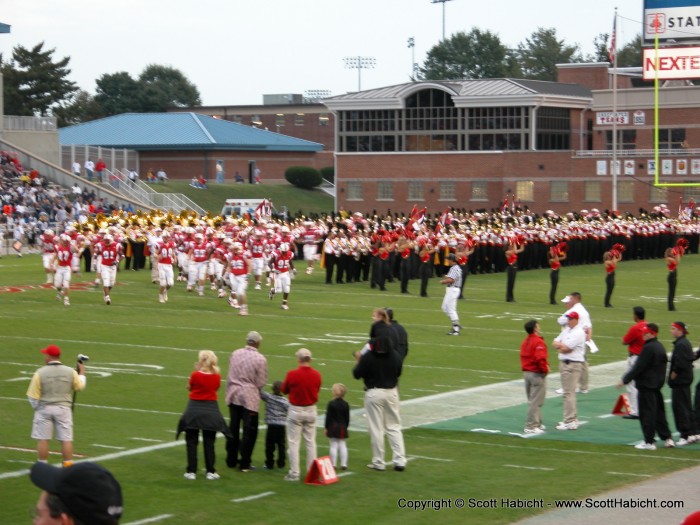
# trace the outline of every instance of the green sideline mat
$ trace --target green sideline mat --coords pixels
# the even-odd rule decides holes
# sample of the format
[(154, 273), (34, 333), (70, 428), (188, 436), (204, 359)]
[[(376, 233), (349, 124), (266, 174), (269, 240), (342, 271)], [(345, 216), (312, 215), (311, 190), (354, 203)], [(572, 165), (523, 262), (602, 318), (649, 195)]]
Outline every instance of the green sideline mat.
[[(558, 396), (545, 399), (542, 411), (546, 432), (537, 436), (523, 433), (527, 409), (527, 404), (489, 411), (470, 416), (447, 420), (421, 427), (443, 430), (486, 433), (538, 440), (550, 440), (569, 441), (604, 444), (633, 445), (643, 440), (639, 420), (624, 419), (620, 416), (613, 416), (612, 411), (620, 394), (627, 391), (609, 387), (599, 389), (592, 390), (587, 394), (577, 394), (579, 428), (574, 431), (560, 431), (555, 428), (558, 422), (562, 420), (562, 397)], [(666, 416), (675, 439), (677, 439), (668, 394), (664, 392), (666, 402)]]

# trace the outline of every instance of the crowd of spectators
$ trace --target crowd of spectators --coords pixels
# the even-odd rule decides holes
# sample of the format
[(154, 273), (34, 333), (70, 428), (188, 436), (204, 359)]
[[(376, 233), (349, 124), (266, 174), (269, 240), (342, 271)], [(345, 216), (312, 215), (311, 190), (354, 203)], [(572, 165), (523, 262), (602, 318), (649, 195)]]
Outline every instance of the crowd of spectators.
[(63, 188), (50, 183), (35, 169), (28, 170), (22, 166), (16, 153), (0, 151), (0, 199), (2, 203), (2, 214), (0, 218), (0, 237), (11, 238), (15, 229), (20, 225), (24, 231), (24, 242), (31, 247), (36, 244), (37, 239), (44, 230), (51, 227), (60, 231), (66, 223), (83, 222), (89, 217), (99, 213), (111, 214), (113, 210), (119, 209), (117, 204), (108, 202), (96, 196), (95, 192), (85, 187), (81, 188), (77, 183), (71, 188)]

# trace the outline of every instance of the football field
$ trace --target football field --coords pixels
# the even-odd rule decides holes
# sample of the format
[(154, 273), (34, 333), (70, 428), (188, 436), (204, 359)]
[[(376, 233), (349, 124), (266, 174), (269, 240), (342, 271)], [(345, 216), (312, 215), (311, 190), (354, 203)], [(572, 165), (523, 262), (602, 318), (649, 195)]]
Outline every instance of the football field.
[[(700, 337), (700, 257), (684, 256), (679, 268), (677, 312), (666, 311), (666, 268), (663, 260), (625, 261), (619, 264), (612, 308), (603, 308), (605, 272), (601, 264), (561, 269), (558, 297), (579, 290), (590, 313), (600, 352), (590, 357), (592, 392), (579, 396), (580, 430), (562, 433), (554, 429), (561, 416), (556, 359), (550, 343), (559, 330), (556, 320), (565, 305), (548, 305), (549, 270), (519, 272), (514, 303), (505, 303), (506, 274), (469, 275), (459, 310), (463, 331), (459, 337), (446, 336), (451, 324), (440, 309), (443, 291), (436, 277), (430, 282), (427, 299), (419, 297), (419, 281), (411, 281), (408, 294), (400, 294), (398, 281), (382, 293), (363, 283), (326, 285), (321, 270), (305, 276), (301, 262), (289, 299), (290, 310), (281, 310), (279, 297), (269, 300), (266, 290), (249, 289), (250, 315), (242, 318), (210, 289), (200, 298), (177, 282), (167, 303), (161, 305), (149, 271), (120, 271), (110, 307), (103, 304), (101, 291), (88, 286), (95, 274), (73, 275), (70, 307), (63, 306), (45, 281), (39, 255), (0, 258), (0, 524), (26, 524), (39, 493), (26, 475), (37, 454), (30, 433), (33, 413), (25, 395), (30, 377), (43, 361), (39, 350), (52, 342), (62, 348), (64, 364), (74, 365), (77, 354), (88, 354), (86, 390), (78, 394), (74, 413), (76, 458), (99, 461), (112, 471), (124, 489), (125, 511), (121, 524), (176, 524), (397, 523), (510, 523), (554, 508), (563, 501), (580, 500), (612, 489), (700, 464), (700, 445), (648, 452), (631, 447), (642, 438), (638, 423), (609, 415), (619, 393), (613, 385), (625, 370), (626, 348), (619, 341), (632, 323), (631, 307), (644, 305), (648, 321), (660, 324), (659, 338), (670, 352), (669, 325), (676, 320), (687, 322), (694, 346)], [(256, 472), (244, 473), (226, 467), (223, 436), (217, 440), (217, 465), (221, 480), (185, 480), (185, 440), (174, 441), (177, 422), (187, 402), (187, 382), (200, 349), (215, 350), (225, 380), (230, 352), (242, 346), (249, 330), (262, 333), (261, 351), (268, 359), (270, 384), (295, 366), (294, 351), (308, 347), (324, 380), (318, 410), (323, 415), (332, 383), (345, 383), (352, 411), (349, 468), (334, 485), (316, 486), (282, 481), (286, 471), (263, 469), (265, 428), (261, 428), (253, 456)], [(352, 378), (353, 352), (366, 342), (374, 307), (390, 307), (409, 333), (409, 351), (400, 384), (408, 466), (404, 472), (369, 470), (370, 448), (363, 410), (363, 383)], [(523, 323), (538, 318), (549, 347), (552, 368), (544, 410), (546, 435), (524, 438), (525, 400), (518, 350), (524, 336)], [(320, 426), (317, 435), (319, 455), (327, 455), (328, 443)], [(222, 387), (218, 403), (228, 420)], [(675, 431), (670, 405), (666, 404), (670, 427)], [(690, 513), (698, 502), (683, 502)], [(52, 453), (51, 462), (60, 463), (60, 455)]]

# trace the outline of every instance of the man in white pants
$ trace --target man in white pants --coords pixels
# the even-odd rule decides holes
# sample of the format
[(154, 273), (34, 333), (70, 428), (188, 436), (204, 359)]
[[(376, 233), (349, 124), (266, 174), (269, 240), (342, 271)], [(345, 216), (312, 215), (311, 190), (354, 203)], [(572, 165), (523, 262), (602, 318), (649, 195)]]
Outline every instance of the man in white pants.
[(463, 277), (461, 267), (456, 264), (456, 255), (452, 253), (446, 258), (450, 267), (447, 275), (439, 282), (446, 286), (445, 295), (442, 304), (442, 310), (449, 318), (452, 324), (452, 330), (446, 335), (459, 335), (461, 328), (457, 311), (457, 302), (460, 292)]

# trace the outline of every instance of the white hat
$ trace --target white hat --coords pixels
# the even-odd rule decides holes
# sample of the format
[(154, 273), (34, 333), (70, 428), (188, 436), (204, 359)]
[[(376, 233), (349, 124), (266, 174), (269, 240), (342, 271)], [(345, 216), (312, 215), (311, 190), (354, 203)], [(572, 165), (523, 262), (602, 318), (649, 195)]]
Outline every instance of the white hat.
[(562, 303), (566, 303), (570, 302), (572, 296), (568, 295), (561, 300)]

